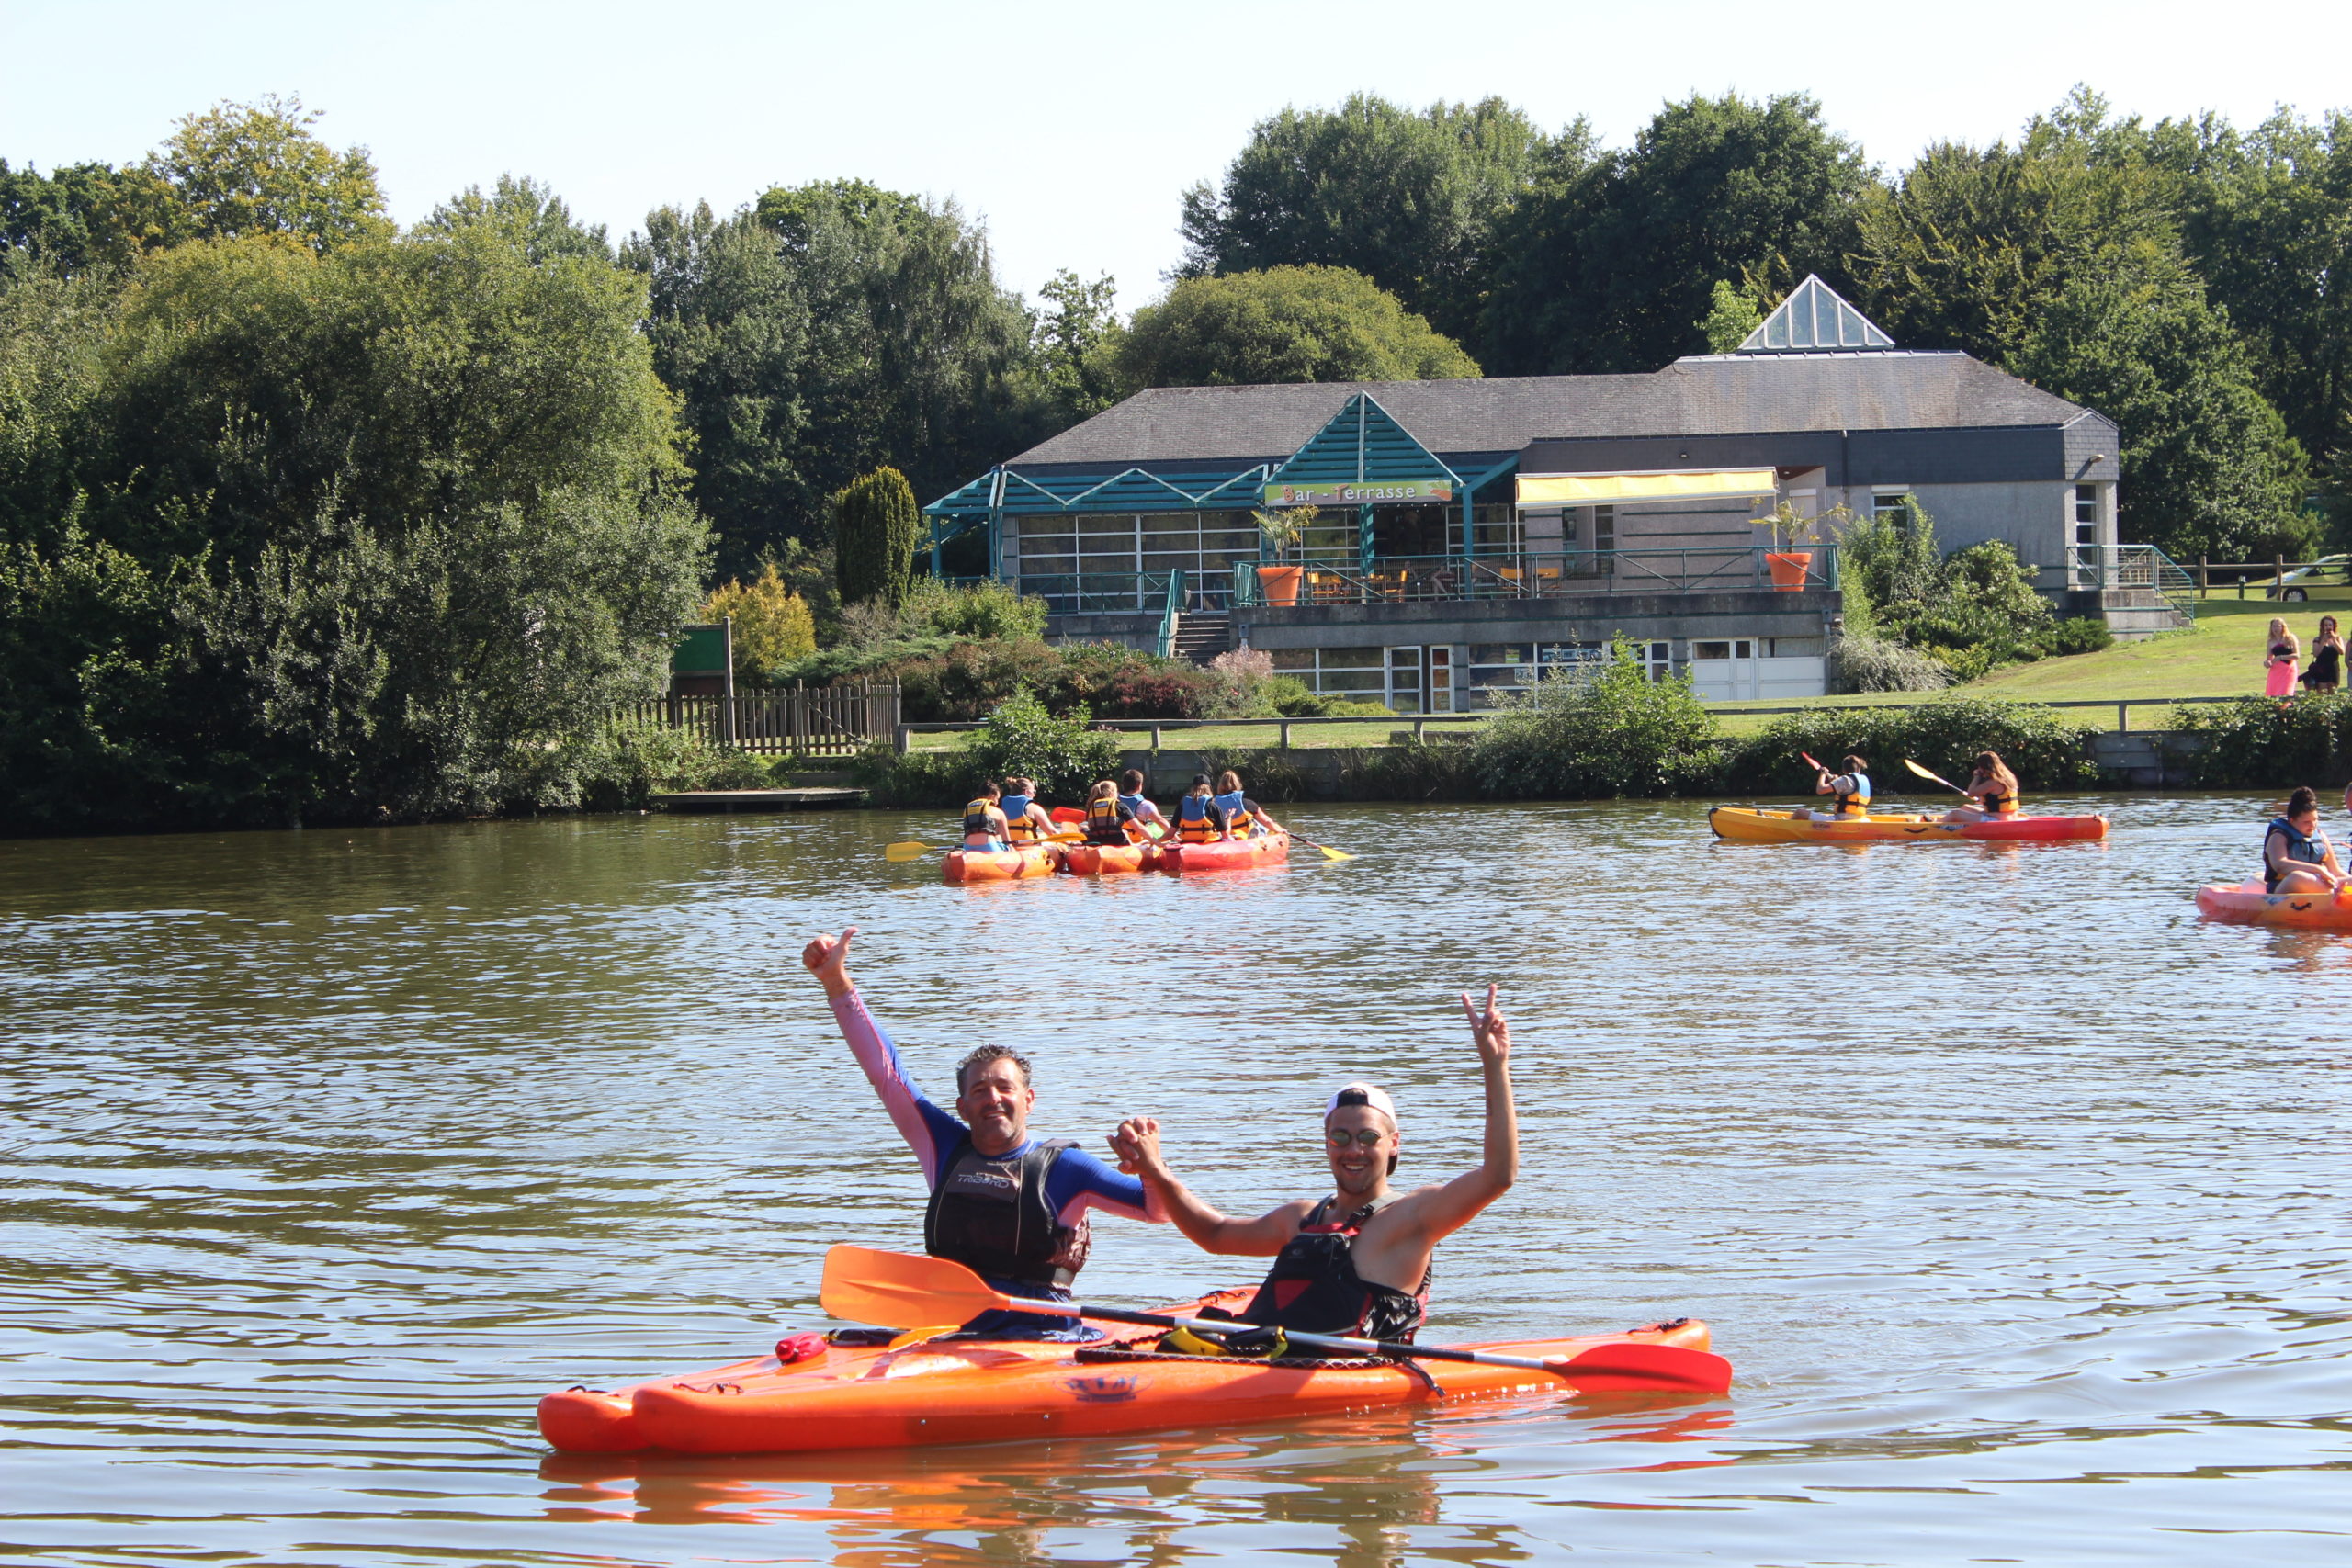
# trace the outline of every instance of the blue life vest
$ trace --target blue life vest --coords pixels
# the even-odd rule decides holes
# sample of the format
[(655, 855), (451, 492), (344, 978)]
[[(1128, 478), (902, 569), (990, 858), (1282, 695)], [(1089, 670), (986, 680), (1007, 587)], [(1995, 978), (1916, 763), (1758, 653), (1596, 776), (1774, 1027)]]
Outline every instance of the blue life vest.
[(1220, 795), (1214, 795), (1215, 803), (1227, 814), (1228, 829), (1238, 828), (1248, 830), (1248, 809), (1245, 793), (1238, 791)]
[[(1835, 810), (1838, 815), (1860, 814), (1865, 813), (1871, 797), (1871, 786), (1867, 774), (1856, 772), (1838, 777), (1848, 778), (1854, 786), (1852, 793), (1838, 793), (1835, 799)], [(1833, 778), (1833, 790), (1836, 782)]]
[(2283, 815), (2275, 818), (2266, 831), (2263, 871), (2266, 890), (2276, 889), (2279, 874), (2272, 866), (2267, 854), (2269, 834), (2278, 833), (2286, 838), (2285, 856), (2288, 861), (2310, 864), (2324, 864), (2329, 846), (2324, 831), (2307, 835), (2296, 829), (2289, 818)]
[(1030, 842), (1035, 836), (1035, 826), (1027, 820), (1026, 815), (1035, 797), (1025, 795), (1005, 795), (1001, 797), (1000, 805), (1008, 823), (1008, 838), (1015, 844)]

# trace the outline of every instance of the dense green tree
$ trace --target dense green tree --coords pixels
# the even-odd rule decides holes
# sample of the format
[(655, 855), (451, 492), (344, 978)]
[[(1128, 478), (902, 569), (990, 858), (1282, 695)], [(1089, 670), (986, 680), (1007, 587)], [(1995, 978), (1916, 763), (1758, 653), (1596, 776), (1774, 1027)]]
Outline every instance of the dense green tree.
[(163, 181), (142, 168), (117, 169), (97, 162), (59, 167), (44, 177), (30, 166), (17, 171), (0, 158), (0, 272), (20, 272), (36, 264), (70, 276), (124, 263), (181, 225), (177, 197)]
[(913, 579), (914, 554), (922, 525), (916, 498), (904, 475), (886, 466), (855, 479), (830, 499), (835, 520), (835, 563), (840, 593), (844, 607), (876, 600), (895, 612), (905, 603)]
[(1541, 175), (1556, 178), (1589, 161), (1592, 138), (1581, 118), (1555, 139), (1546, 136), (1522, 112), (1494, 97), (1471, 105), (1440, 102), (1419, 113), (1373, 95), (1356, 94), (1334, 110), (1288, 108), (1257, 125), (1215, 191), (1204, 182), (1185, 193), (1181, 227), (1188, 247), (1179, 276), (1198, 276), (1303, 265), (1342, 267), (1364, 274), (1452, 336), (1461, 337), (1476, 327), (1485, 259), (1491, 254), (1495, 226)]
[(2119, 521), (2123, 537), (2154, 543), (2176, 558), (2240, 559), (2306, 555), (2316, 544), (2314, 523), (2299, 509), (2308, 479), (2304, 456), (2278, 413), (2256, 388), (2245, 348), (2205, 299), (2202, 284), (2167, 244), (2151, 239), (2125, 252), (2106, 251), (2104, 265), (2079, 268), (2039, 316), (2010, 367), (2029, 381), (2115, 418), (2122, 436)]
[(1037, 319), (1032, 344), (1033, 361), (1046, 423), (1058, 429), (1075, 423), (1115, 403), (1122, 395), (1114, 357), (1124, 330), (1115, 311), (1115, 280), (1105, 275), (1090, 283), (1063, 268), (1039, 290), (1046, 305)]
[(486, 225), (535, 264), (570, 255), (610, 262), (616, 257), (605, 225), (582, 225), (572, 215), (567, 204), (548, 187), (531, 178), (502, 175), (488, 196), (477, 185), (438, 206), (417, 228), (419, 232), (448, 232), (466, 225)]
[(1119, 372), (1131, 388), (1349, 380), (1411, 380), (1478, 376), (1480, 367), (1456, 344), (1362, 274), (1334, 266), (1283, 266), (1257, 272), (1180, 280), (1161, 302), (1140, 309), (1115, 352)]
[(562, 797), (561, 742), (596, 722), (618, 696), (655, 689), (669, 642), (699, 597), (703, 529), (684, 502), (671, 398), (652, 374), (639, 281), (585, 256), (538, 263), (484, 225), (390, 242), (357, 238), (322, 255), (274, 236), (186, 244), (150, 258), (119, 294), (51, 277), (8, 290), (0, 365), (51, 364), (73, 371), (50, 399), (12, 401), (0, 515), (9, 520), (0, 588), (0, 790), (14, 830), (435, 815)]
[(365, 148), (355, 146), (337, 153), (311, 132), (322, 113), (304, 109), (299, 96), (266, 96), (252, 104), (220, 103), (208, 111), (181, 118), (172, 137), (146, 159), (146, 170), (171, 188), (180, 208), (178, 223), (164, 239), (240, 238), (272, 234), (291, 236), (320, 252), (356, 239), (383, 236), (391, 231), (373, 164)]
[(695, 435), (695, 496), (719, 534), (722, 570), (740, 572), (786, 538), (817, 536), (825, 526), (825, 499), (859, 473), (897, 466), (927, 500), (1035, 437), (1046, 409), (1031, 368), (1032, 318), (1021, 300), (997, 285), (984, 235), (955, 210), (853, 181), (770, 190), (754, 208), (728, 220), (666, 209), (650, 216), (646, 235), (624, 247), (624, 260), (647, 274), (653, 299), (650, 331), (662, 377), (679, 391)]
[(1874, 179), (1858, 147), (1822, 126), (1818, 104), (1802, 94), (1779, 96), (1759, 104), (1735, 96), (1698, 96), (1663, 107), (1628, 150), (1611, 152), (1582, 168), (1566, 168), (1516, 205), (1498, 227), (1491, 281), (1476, 345), (1490, 374), (1645, 372), (1708, 346), (1704, 330), (1715, 281), (1736, 277), (1753, 292), (1778, 297), (1812, 272), (1838, 282), (1854, 231), (1856, 208)]

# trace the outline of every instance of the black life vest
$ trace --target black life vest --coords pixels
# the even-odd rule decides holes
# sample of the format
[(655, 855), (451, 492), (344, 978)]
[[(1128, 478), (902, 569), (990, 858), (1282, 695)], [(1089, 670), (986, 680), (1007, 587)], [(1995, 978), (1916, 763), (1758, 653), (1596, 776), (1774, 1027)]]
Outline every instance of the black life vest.
[(1070, 1140), (1038, 1141), (1022, 1154), (990, 1157), (979, 1155), (967, 1136), (950, 1154), (925, 1211), (926, 1252), (963, 1264), (993, 1281), (1034, 1288), (1043, 1292), (1068, 1288), (1083, 1264), (1091, 1243), (1089, 1217), (1082, 1215), (1075, 1226), (1061, 1226), (1046, 1190), (1047, 1173), (1062, 1152), (1077, 1145)]
[(962, 830), (968, 837), (981, 835), (995, 837), (1001, 831), (1000, 823), (992, 819), (991, 814), (997, 810), (995, 804), (984, 796), (967, 802)]
[(1410, 1293), (1361, 1279), (1352, 1261), (1352, 1244), (1364, 1224), (1385, 1203), (1370, 1204), (1334, 1223), (1330, 1218), (1338, 1199), (1322, 1200), (1281, 1250), (1256, 1294), (1238, 1317), (1252, 1325), (1387, 1340), (1410, 1340), (1422, 1322), (1434, 1269), (1426, 1272), (1418, 1290)]
[(1114, 796), (1091, 800), (1088, 804), (1086, 827), (1088, 840), (1096, 845), (1122, 845), (1129, 841), (1121, 813), (1121, 802)]
[(2007, 816), (2018, 814), (2019, 808), (2018, 797), (2013, 794), (2000, 793), (1996, 787), (1980, 796), (1981, 809), (1991, 815)]
[(2283, 815), (2275, 818), (2266, 831), (2263, 872), (2266, 890), (2275, 890), (2280, 875), (2271, 865), (2267, 848), (2270, 833), (2282, 834), (2286, 840), (2285, 856), (2288, 861), (2312, 864), (2324, 864), (2329, 846), (2324, 832), (2306, 835), (2295, 829), (2290, 819)]

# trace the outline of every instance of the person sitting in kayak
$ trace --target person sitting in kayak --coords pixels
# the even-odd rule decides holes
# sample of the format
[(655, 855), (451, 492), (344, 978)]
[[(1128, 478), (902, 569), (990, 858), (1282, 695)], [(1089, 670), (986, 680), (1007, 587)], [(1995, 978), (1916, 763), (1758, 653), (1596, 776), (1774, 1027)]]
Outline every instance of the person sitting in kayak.
[(1856, 820), (1867, 819), (1871, 790), (1864, 759), (1849, 754), (1842, 761), (1843, 772), (1833, 776), (1826, 768), (1818, 770), (1815, 794), (1836, 796), (1833, 809), (1830, 813), (1814, 812), (1810, 814), (1815, 821)]
[(1518, 1171), (1517, 1125), (1508, 1070), (1510, 1033), (1491, 985), (1483, 1016), (1465, 991), (1462, 997), (1484, 1073), (1486, 1109), (1483, 1159), (1477, 1167), (1447, 1181), (1397, 1192), (1388, 1184), (1400, 1158), (1402, 1139), (1393, 1102), (1378, 1087), (1355, 1082), (1340, 1089), (1328, 1100), (1321, 1133), (1335, 1190), (1324, 1199), (1287, 1203), (1254, 1219), (1230, 1219), (1192, 1193), (1166, 1165), (1157, 1120), (1136, 1117), (1122, 1122), (1112, 1141), (1123, 1168), (1133, 1168), (1184, 1235), (1213, 1254), (1275, 1258), (1253, 1300), (1234, 1315), (1251, 1325), (1387, 1339), (1409, 1339), (1424, 1319), (1434, 1247), (1510, 1190)]
[(1047, 813), (1035, 804), (1036, 787), (1035, 780), (1023, 775), (1008, 775), (1001, 805), (1008, 824), (1009, 842), (1016, 848), (1050, 840), (1057, 830)]
[(1946, 821), (1967, 822), (2013, 818), (2020, 814), (2018, 780), (1996, 751), (1982, 751), (1973, 759), (1972, 774), (1962, 792), (1973, 803), (1954, 807), (1945, 815)]
[(1228, 836), (1244, 839), (1255, 833), (1271, 833), (1278, 830), (1278, 826), (1257, 802), (1247, 797), (1239, 774), (1227, 769), (1218, 775), (1214, 799), (1227, 816)]
[(963, 846), (968, 851), (1000, 852), (1006, 849), (1009, 840), (1008, 819), (1001, 806), (1001, 793), (999, 785), (992, 780), (984, 782), (978, 794), (967, 804), (963, 826)]
[(1119, 799), (1128, 809), (1133, 819), (1148, 838), (1165, 837), (1171, 829), (1166, 818), (1154, 803), (1144, 795), (1145, 776), (1139, 769), (1124, 770), (1119, 780)]
[(1186, 795), (1179, 799), (1175, 824), (1177, 839), (1184, 843), (1202, 843), (1220, 840), (1227, 837), (1227, 820), (1226, 811), (1215, 798), (1210, 780), (1206, 774), (1197, 774)]
[(1136, 822), (1133, 811), (1120, 797), (1116, 784), (1105, 779), (1091, 786), (1084, 820), (1084, 841), (1091, 845), (1124, 847), (1145, 838), (1141, 829)]
[[(1065, 1301), (1091, 1247), (1091, 1210), (1158, 1224), (1170, 1217), (1160, 1201), (1134, 1175), (1119, 1172), (1069, 1141), (1039, 1141), (1029, 1136), (1028, 1119), (1035, 1099), (1027, 1060), (1008, 1046), (982, 1045), (958, 1065), (955, 1115), (928, 1100), (912, 1082), (894, 1044), (871, 1015), (844, 966), (854, 927), (834, 937), (819, 936), (803, 949), (803, 964), (820, 981), (842, 1034), (893, 1122), (916, 1155), (931, 1194), (924, 1223), (926, 1252), (964, 1264), (1007, 1295)], [(963, 1325), (964, 1333), (999, 1338), (1081, 1340), (1102, 1337), (1074, 1318), (991, 1311)]]
[(2284, 813), (2268, 824), (2264, 844), (2264, 879), (2267, 891), (2277, 894), (2332, 892), (2345, 886), (2346, 877), (2330, 843), (2318, 823), (2319, 810), (2315, 791), (2300, 786), (2289, 796)]

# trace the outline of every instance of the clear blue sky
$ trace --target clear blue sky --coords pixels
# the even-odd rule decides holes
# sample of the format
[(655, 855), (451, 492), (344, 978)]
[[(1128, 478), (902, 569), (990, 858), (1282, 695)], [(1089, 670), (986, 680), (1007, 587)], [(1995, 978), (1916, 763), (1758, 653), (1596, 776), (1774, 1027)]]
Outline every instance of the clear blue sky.
[(396, 218), (411, 222), (449, 194), (507, 171), (539, 177), (618, 239), (662, 202), (737, 207), (769, 185), (850, 175), (957, 202), (987, 220), (1005, 280), (1031, 292), (1058, 266), (1116, 276), (1127, 307), (1149, 299), (1178, 254), (1177, 200), (1187, 184), (1216, 176), (1255, 121), (1286, 105), (1328, 105), (1360, 88), (1413, 104), (1499, 95), (1553, 126), (1584, 113), (1611, 143), (1627, 141), (1662, 102), (1694, 91), (1812, 92), (1833, 125), (1894, 167), (1933, 141), (2001, 138), (2085, 80), (2124, 110), (2155, 118), (2212, 109), (2249, 125), (2283, 102), (2311, 115), (2352, 105), (2352, 5), (2117, 5), (1476, 4), (1355, 0), (1347, 4), (502, 4), (0, 3), (0, 154), (16, 164), (134, 159), (165, 137), (175, 118), (220, 99), (292, 92), (325, 114), (321, 135), (370, 148)]

